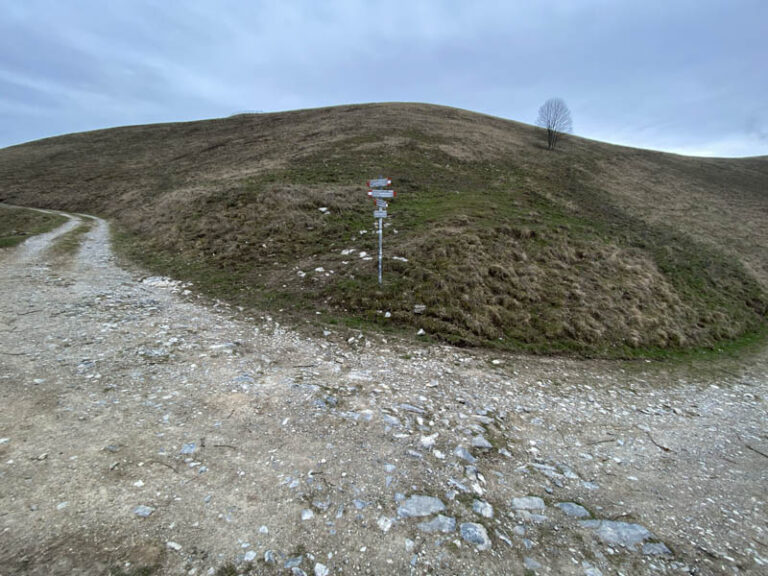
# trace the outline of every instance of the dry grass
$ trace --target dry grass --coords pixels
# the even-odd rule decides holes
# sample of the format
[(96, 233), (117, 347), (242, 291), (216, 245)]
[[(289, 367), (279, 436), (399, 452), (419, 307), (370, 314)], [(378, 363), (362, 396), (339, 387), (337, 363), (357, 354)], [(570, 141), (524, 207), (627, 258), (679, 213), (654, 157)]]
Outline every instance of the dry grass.
[(0, 205), (0, 249), (18, 245), (30, 236), (50, 231), (66, 221), (65, 217), (55, 214), (50, 214), (7, 205)]
[[(0, 185), (8, 201), (97, 213), (117, 222), (123, 251), (156, 270), (194, 280), (202, 290), (242, 304), (291, 311), (305, 318), (319, 310), (321, 321), (414, 330), (454, 343), (604, 355), (648, 354), (660, 350), (712, 345), (763, 329), (768, 305), (767, 159), (704, 160), (618, 147), (569, 137), (558, 152), (546, 152), (546, 140), (537, 128), (459, 110), (416, 104), (382, 104), (244, 116), (203, 122), (122, 128), (49, 139), (0, 151)], [(385, 233), (385, 255), (405, 257), (408, 261), (386, 260), (384, 288), (376, 286), (376, 261), (360, 259), (359, 251), (375, 253), (374, 223), (362, 183), (380, 173), (393, 177), (398, 192)], [(415, 303), (428, 306), (424, 314), (413, 314)]]

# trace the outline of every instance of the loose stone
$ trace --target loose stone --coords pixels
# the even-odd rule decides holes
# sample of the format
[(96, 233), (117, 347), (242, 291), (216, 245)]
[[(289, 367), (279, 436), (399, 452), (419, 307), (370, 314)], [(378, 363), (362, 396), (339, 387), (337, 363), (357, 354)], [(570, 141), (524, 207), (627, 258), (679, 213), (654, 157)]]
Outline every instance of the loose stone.
[(582, 506), (572, 502), (560, 502), (555, 505), (562, 510), (564, 514), (571, 517), (582, 518), (587, 518), (591, 516), (588, 510)]
[(492, 444), (481, 435), (476, 435), (472, 440), (471, 445), (475, 448), (482, 450), (490, 450), (493, 448)]
[(428, 516), (437, 512), (441, 512), (445, 509), (445, 505), (437, 498), (428, 496), (416, 495), (408, 498), (403, 503), (398, 509), (397, 514), (401, 517), (413, 517)]
[(485, 527), (480, 524), (474, 523), (463, 523), (460, 527), (460, 533), (462, 538), (469, 543), (473, 544), (479, 551), (490, 549), (492, 545), (491, 541), (487, 534)]
[(642, 553), (649, 556), (658, 555), (668, 555), (672, 553), (670, 549), (663, 543), (658, 542), (656, 543), (647, 543), (643, 544), (642, 549)]
[(449, 517), (443, 515), (439, 515), (429, 522), (423, 522), (417, 525), (417, 527), (420, 531), (429, 533), (438, 532), (448, 533), (456, 531), (456, 522), (455, 518)]
[(582, 526), (593, 529), (598, 538), (605, 544), (622, 546), (629, 548), (635, 548), (644, 541), (653, 537), (650, 531), (638, 524), (607, 520), (585, 520), (580, 522)]
[(377, 524), (382, 531), (386, 533), (390, 530), (393, 524), (393, 520), (385, 516), (382, 516), (378, 519)]
[(475, 463), (476, 459), (465, 447), (461, 446), (457, 446), (453, 454), (464, 460), (470, 463)]
[(522, 497), (520, 498), (513, 498), (511, 503), (511, 507), (516, 510), (542, 510), (546, 507), (542, 499), (538, 497)]
[(494, 514), (493, 506), (487, 502), (479, 500), (475, 500), (473, 503), (473, 511), (478, 514), (486, 518), (492, 518)]
[(140, 505), (133, 509), (134, 514), (145, 518), (150, 516), (155, 510), (155, 508), (148, 506), (144, 505)]
[(525, 556), (524, 559), (524, 565), (526, 570), (535, 571), (539, 570), (543, 567), (539, 562), (532, 558)]

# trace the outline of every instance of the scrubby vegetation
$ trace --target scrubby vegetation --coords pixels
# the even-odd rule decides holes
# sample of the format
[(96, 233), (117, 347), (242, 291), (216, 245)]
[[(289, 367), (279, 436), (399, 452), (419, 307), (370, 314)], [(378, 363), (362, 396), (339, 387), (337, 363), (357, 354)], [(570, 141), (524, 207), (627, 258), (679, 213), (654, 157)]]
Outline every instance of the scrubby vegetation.
[[(759, 219), (768, 214), (768, 159), (703, 160), (617, 147), (575, 138), (565, 139), (556, 153), (546, 153), (536, 128), (457, 110), (421, 105), (370, 105), (239, 117), (205, 122), (125, 128), (60, 137), (0, 151), (0, 186), (13, 202), (98, 213), (115, 221), (120, 250), (150, 268), (192, 281), (208, 293), (241, 304), (333, 322), (415, 332), (422, 327), (428, 337), (453, 343), (589, 355), (630, 356), (713, 345), (760, 332), (765, 324), (768, 239)], [(376, 260), (360, 256), (377, 252), (371, 204), (365, 196), (364, 181), (381, 173), (392, 177), (398, 193), (385, 228), (385, 286), (376, 283)]]

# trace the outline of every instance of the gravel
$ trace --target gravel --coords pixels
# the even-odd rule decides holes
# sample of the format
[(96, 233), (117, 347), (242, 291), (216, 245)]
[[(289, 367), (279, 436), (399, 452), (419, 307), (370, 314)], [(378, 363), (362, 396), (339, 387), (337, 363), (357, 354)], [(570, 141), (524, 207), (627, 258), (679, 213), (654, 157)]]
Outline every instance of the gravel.
[(527, 569), (544, 574), (759, 574), (768, 566), (765, 549), (765, 399), (768, 395), (768, 352), (761, 350), (746, 359), (717, 359), (704, 364), (588, 361), (490, 354), (338, 328), (291, 330), (267, 314), (251, 313), (198, 296), (193, 285), (119, 268), (109, 250), (106, 224), (99, 222), (88, 235), (82, 251), (67, 261), (51, 261), (45, 249), (54, 233), (0, 254), (0, 379), (5, 401), (0, 416), (0, 475), (4, 491), (0, 564), (11, 574), (102, 574), (117, 566), (125, 572), (212, 573), (225, 566), (261, 558), (273, 570), (320, 574), (509, 574)]

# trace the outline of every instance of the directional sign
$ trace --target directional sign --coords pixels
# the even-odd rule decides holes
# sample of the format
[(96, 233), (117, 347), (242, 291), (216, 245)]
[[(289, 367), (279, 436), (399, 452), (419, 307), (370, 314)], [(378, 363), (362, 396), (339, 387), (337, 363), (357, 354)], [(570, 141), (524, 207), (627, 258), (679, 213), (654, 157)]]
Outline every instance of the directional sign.
[(367, 181), (367, 185), (373, 188), (378, 187), (383, 187), (391, 185), (392, 182), (390, 178), (378, 178)]
[(388, 207), (388, 203), (384, 200), (376, 197), (375, 202), (376, 206), (380, 208), (385, 209)]
[(369, 189), (368, 196), (375, 198), (390, 199), (396, 197), (396, 192), (392, 190), (387, 190), (375, 189), (370, 191)]
[(387, 216), (387, 211), (383, 209), (378, 209), (373, 212), (374, 217), (377, 218), (386, 218)]

